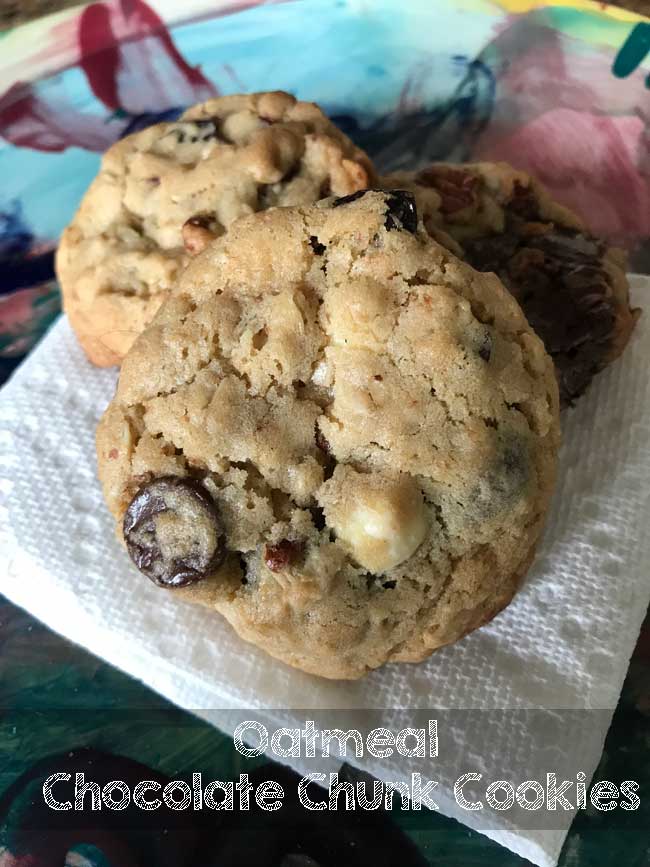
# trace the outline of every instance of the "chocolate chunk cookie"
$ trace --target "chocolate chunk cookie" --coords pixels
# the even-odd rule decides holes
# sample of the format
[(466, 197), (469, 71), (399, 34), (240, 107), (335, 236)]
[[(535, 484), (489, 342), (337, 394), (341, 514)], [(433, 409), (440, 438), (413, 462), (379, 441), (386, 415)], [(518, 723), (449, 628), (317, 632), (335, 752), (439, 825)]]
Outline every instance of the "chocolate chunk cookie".
[(513, 298), (493, 274), (479, 274), (431, 239), (418, 222), (414, 196), (396, 189), (325, 200), (311, 207), (279, 208), (242, 218), (190, 262), (170, 297), (124, 359), (116, 394), (100, 424), (97, 437), (99, 472), (108, 505), (122, 528), (132, 560), (149, 579), (176, 588), (171, 592), (221, 611), (241, 636), (291, 665), (330, 678), (356, 678), (388, 661), (417, 661), (486, 622), (510, 601), (534, 553), (553, 484), (558, 444), (558, 390), (550, 359)]
[(416, 173), (399, 173), (382, 179), (383, 187), (403, 186), (415, 192), (428, 232), (480, 271), (495, 271), (520, 303), (532, 327), (540, 335), (555, 364), (563, 406), (572, 404), (585, 390), (593, 377), (623, 352), (640, 312), (630, 308), (624, 253), (591, 236), (577, 216), (553, 201), (537, 180), (505, 164), (478, 163), (465, 165), (434, 164)]
[(118, 364), (137, 335), (144, 329), (167, 294), (180, 268), (236, 218), (276, 205), (309, 204), (325, 196), (349, 194), (367, 185), (373, 172), (369, 160), (311, 103), (301, 102), (283, 92), (220, 97), (189, 109), (179, 121), (155, 125), (115, 143), (104, 156), (99, 174), (88, 190), (75, 217), (62, 236), (56, 264), (66, 312), (89, 359), (100, 366)]

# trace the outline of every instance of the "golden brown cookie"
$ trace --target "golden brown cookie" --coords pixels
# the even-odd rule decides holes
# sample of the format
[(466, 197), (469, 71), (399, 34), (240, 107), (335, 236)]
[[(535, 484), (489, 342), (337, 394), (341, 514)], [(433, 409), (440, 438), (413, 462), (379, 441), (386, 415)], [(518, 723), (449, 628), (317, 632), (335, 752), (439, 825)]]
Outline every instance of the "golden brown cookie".
[(283, 91), (217, 98), (189, 109), (179, 121), (157, 124), (117, 142), (104, 154), (100, 172), (89, 188), (71, 225), (63, 232), (56, 263), (65, 309), (89, 360), (101, 366), (118, 364), (135, 338), (151, 320), (184, 263), (238, 217), (276, 205), (308, 204), (328, 195), (345, 195), (368, 185), (372, 170), (369, 160), (311, 103), (301, 102)]
[[(219, 610), (242, 636), (289, 664), (329, 678), (356, 678), (388, 661), (417, 661), (486, 622), (509, 602), (534, 553), (553, 485), (558, 445), (558, 392), (551, 361), (514, 300), (494, 275), (478, 273), (431, 240), (418, 222), (413, 198), (409, 193), (368, 191), (306, 207), (275, 209), (238, 220), (188, 265), (173, 293), (124, 359), (116, 394), (100, 424), (97, 437), (99, 471), (106, 500), (120, 526), (132, 559), (146, 576), (175, 593)], [(134, 571), (123, 580), (145, 580)]]
[(553, 201), (542, 185), (527, 174), (504, 163), (481, 163), (457, 165), (436, 163), (416, 173), (399, 172), (381, 179), (385, 188), (401, 186), (415, 193), (428, 232), (480, 271), (494, 271), (520, 303), (532, 327), (539, 334), (555, 364), (562, 405), (571, 405), (585, 390), (593, 377), (621, 354), (627, 344), (640, 311), (630, 308), (625, 253), (590, 235), (581, 220), (569, 210)]

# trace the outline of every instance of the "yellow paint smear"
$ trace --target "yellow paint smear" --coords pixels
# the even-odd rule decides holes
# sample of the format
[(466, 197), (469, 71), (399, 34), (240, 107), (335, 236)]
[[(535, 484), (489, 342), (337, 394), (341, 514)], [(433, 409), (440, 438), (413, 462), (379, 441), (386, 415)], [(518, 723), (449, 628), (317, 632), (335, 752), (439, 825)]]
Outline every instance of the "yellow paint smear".
[[(536, 9), (555, 7), (563, 7), (569, 9), (582, 10), (618, 21), (635, 23), (649, 20), (641, 14), (620, 8), (611, 4), (600, 3), (595, 0), (488, 0), (493, 6), (501, 9), (505, 12), (514, 14), (530, 12)], [(469, 11), (486, 11), (486, 0), (459, 0), (459, 6)]]

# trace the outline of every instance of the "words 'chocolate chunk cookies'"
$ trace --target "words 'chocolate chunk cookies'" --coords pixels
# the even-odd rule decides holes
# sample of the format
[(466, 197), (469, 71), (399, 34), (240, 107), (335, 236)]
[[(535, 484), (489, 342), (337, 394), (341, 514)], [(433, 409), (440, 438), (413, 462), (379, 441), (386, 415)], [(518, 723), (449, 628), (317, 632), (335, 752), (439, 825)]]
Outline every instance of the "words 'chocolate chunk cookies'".
[(418, 661), (490, 620), (510, 601), (533, 556), (553, 486), (558, 445), (558, 390), (550, 359), (513, 298), (493, 274), (479, 274), (431, 239), (417, 221), (417, 211), (411, 195), (369, 190), (344, 202), (331, 198), (309, 207), (277, 208), (237, 220), (189, 263), (170, 297), (125, 357), (115, 397), (98, 427), (97, 442), (99, 470), (105, 496), (138, 567), (161, 584), (193, 582), (173, 594), (210, 607), (224, 615), (240, 635), (290, 665), (330, 678), (355, 678), (387, 662)]
[(66, 313), (89, 359), (100, 366), (119, 364), (130, 345), (152, 318), (188, 259), (202, 250), (209, 241), (222, 234), (234, 219), (272, 206), (309, 204), (325, 196), (350, 194), (371, 182), (373, 171), (368, 158), (327, 119), (315, 104), (299, 101), (285, 92), (272, 92), (219, 97), (188, 109), (178, 121), (156, 124), (115, 143), (103, 156), (100, 171), (88, 190), (70, 226), (63, 232), (56, 263)]

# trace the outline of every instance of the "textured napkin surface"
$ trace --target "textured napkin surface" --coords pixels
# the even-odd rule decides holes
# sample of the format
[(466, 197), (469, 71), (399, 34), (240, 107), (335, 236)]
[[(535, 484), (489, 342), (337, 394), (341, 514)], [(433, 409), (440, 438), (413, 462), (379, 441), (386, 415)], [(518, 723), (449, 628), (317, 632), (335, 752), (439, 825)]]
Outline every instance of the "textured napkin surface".
[[(287, 724), (291, 709), (494, 708), (537, 708), (614, 709), (650, 595), (650, 535), (647, 531), (650, 509), (650, 279), (634, 278), (634, 302), (646, 309), (625, 356), (600, 376), (574, 410), (564, 413), (564, 435), (559, 482), (543, 544), (525, 585), (511, 606), (487, 626), (417, 666), (387, 666), (359, 682), (328, 682), (290, 669), (241, 641), (218, 615), (179, 602), (138, 575), (115, 538), (113, 521), (104, 506), (95, 472), (94, 428), (114, 389), (116, 372), (95, 369), (85, 360), (65, 319), (60, 320), (0, 393), (0, 591), (53, 628), (140, 679), (181, 706), (197, 710), (227, 728), (228, 717), (207, 711), (231, 708), (276, 708), (277, 724)], [(509, 828), (506, 820), (489, 835), (540, 865), (554, 865), (570, 821), (569, 813), (564, 830), (520, 832)], [(593, 773), (612, 713), (594, 714), (588, 738), (568, 727), (560, 750), (567, 755), (581, 738), (585, 772)], [(511, 749), (505, 733), (491, 739), (490, 748), (495, 764)], [(474, 816), (443, 802), (441, 809), (468, 823)], [(388, 770), (370, 758), (362, 766), (384, 779)], [(471, 731), (457, 734), (471, 750)], [(440, 759), (430, 775), (440, 775)]]

